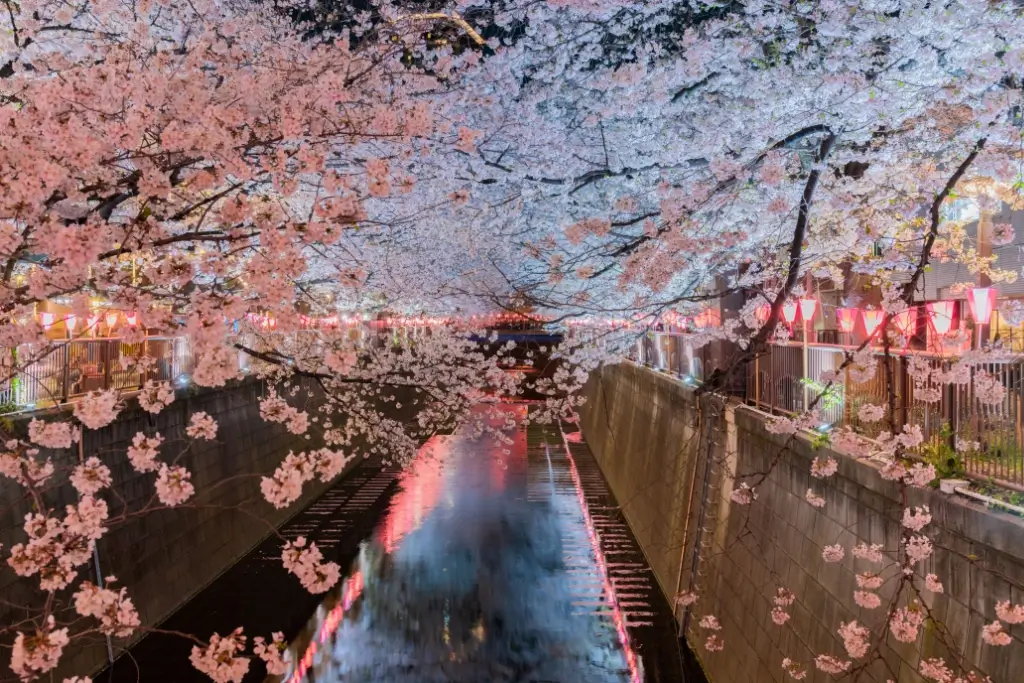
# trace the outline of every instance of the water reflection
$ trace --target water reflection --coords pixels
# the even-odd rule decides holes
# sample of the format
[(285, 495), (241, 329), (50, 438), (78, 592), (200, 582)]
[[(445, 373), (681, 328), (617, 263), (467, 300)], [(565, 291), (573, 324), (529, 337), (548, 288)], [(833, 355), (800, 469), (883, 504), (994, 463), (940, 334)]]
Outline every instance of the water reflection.
[[(569, 528), (563, 507), (579, 502), (556, 494), (550, 465), (529, 456), (525, 431), (515, 430), (506, 444), (488, 436), (475, 441), (460, 436), (435, 438), (427, 444), (401, 479), (401, 487), (373, 538), (365, 544), (349, 578), (317, 611), (306, 634), (292, 645), (293, 668), (285, 681), (408, 683), (546, 681), (565, 683), (624, 683), (632, 678), (614, 621), (574, 605), (573, 585), (580, 580), (580, 569), (566, 567), (564, 543), (575, 543), (580, 531)], [(505, 406), (517, 418), (523, 417), (524, 406)], [(544, 495), (536, 495), (538, 479), (545, 480)], [(584, 517), (577, 507), (575, 514), (582, 526)]]

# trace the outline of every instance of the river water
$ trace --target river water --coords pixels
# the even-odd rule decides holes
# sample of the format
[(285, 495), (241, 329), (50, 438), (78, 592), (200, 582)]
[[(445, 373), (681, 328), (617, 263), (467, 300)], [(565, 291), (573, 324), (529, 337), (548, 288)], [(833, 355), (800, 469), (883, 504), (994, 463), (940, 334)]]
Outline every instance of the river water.
[[(672, 615), (587, 446), (574, 434), (564, 434), (558, 426), (525, 425), (529, 404), (507, 402), (480, 407), (478, 424), (488, 427), (432, 438), (403, 471), (364, 461), (278, 531), (290, 541), (304, 535), (323, 549), (325, 557), (342, 563), (344, 579), (324, 597), (309, 596), (281, 566), (279, 538), (267, 539), (193, 598), (95, 680), (110, 683), (199, 683), (210, 680), (188, 665), (190, 642), (172, 633), (190, 633), (203, 640), (241, 624), (251, 636), (281, 631), (290, 639), (290, 670), (283, 676), (265, 680), (274, 683), (682, 683), (685, 654), (675, 637)], [(257, 683), (265, 678), (263, 664), (254, 660), (244, 683)], [(699, 671), (688, 666), (685, 681), (702, 682)]]
[[(287, 681), (410, 683), (493, 682), (621, 683), (642, 681), (641, 662), (631, 648), (622, 611), (616, 603), (609, 570), (596, 543), (593, 521), (584, 504), (578, 473), (557, 427), (532, 443), (523, 424), (526, 405), (504, 404), (498, 409), (514, 427), (502, 436), (438, 436), (428, 442), (400, 479), (400, 487), (372, 538), (365, 542), (347, 580), (319, 609), (302, 636), (292, 644), (293, 668)], [(502, 421), (493, 415), (486, 419), (497, 428)]]

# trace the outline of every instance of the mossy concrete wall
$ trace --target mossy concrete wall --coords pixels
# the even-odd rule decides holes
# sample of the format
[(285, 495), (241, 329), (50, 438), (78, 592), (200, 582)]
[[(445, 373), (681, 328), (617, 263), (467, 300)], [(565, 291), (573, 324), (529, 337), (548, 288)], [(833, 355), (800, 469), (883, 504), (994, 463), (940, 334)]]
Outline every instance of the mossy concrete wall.
[[(875, 465), (813, 445), (803, 437), (786, 447), (786, 438), (766, 432), (764, 414), (707, 397), (698, 402), (691, 389), (673, 377), (627, 363), (608, 367), (591, 377), (582, 414), (582, 430), (640, 542), (667, 597), (679, 590), (697, 590), (700, 596), (686, 620), (688, 639), (712, 683), (783, 682), (783, 657), (809, 665), (808, 682), (834, 680), (813, 668), (813, 657), (823, 653), (846, 657), (837, 628), (854, 619), (882, 634), (897, 569), (893, 566), (883, 575), (890, 579), (880, 592), (884, 605), (876, 610), (860, 609), (853, 600), (856, 573), (879, 568), (854, 557), (847, 551), (861, 541), (896, 548), (902, 505), (898, 486), (881, 478)], [(1024, 524), (1020, 518), (987, 509), (959, 496), (917, 489), (909, 491), (911, 505), (929, 505), (934, 521), (927, 529), (937, 550), (920, 568), (921, 574), (936, 573), (946, 588), (944, 594), (920, 593), (932, 621), (913, 645), (886, 638), (860, 674), (859, 681), (926, 683), (917, 671), (922, 658), (940, 656), (991, 676), (995, 683), (1024, 682), (1024, 627), (1009, 627), (1015, 641), (1005, 648), (984, 645), (980, 628), (995, 619), (994, 604), (1002, 599), (1024, 604)], [(738, 506), (730, 499), (735, 474), (765, 473), (752, 506)], [(780, 628), (771, 621), (772, 598), (780, 585), (797, 593), (790, 621)], [(703, 614), (714, 614), (721, 620), (725, 651), (712, 654), (702, 647), (707, 634), (696, 623)], [(810, 463), (816, 455), (830, 455), (840, 462), (838, 473), (825, 482), (809, 477)], [(837, 543), (848, 549), (840, 563), (824, 563), (821, 548)], [(827, 500), (822, 511), (811, 507), (804, 498), (809, 487)]]

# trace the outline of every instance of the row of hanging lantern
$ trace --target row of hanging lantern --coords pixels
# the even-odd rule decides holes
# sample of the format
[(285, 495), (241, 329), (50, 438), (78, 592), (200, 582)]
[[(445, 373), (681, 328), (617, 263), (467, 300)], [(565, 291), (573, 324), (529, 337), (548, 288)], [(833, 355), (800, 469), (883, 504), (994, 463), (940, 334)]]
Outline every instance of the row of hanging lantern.
[[(873, 335), (884, 319), (884, 311), (877, 309), (862, 309), (851, 307), (836, 308), (836, 318), (839, 330), (851, 335), (856, 327), (858, 320), (862, 320), (867, 336)], [(966, 300), (971, 316), (976, 325), (988, 325), (995, 307), (998, 291), (990, 286), (970, 289)], [(954, 316), (955, 301), (925, 302), (924, 307), (933, 330), (941, 336), (951, 331)], [(787, 301), (782, 308), (782, 318), (791, 328), (798, 316), (805, 324), (813, 321), (818, 303), (815, 299), (803, 298), (796, 301)], [(918, 330), (919, 307), (909, 307), (903, 311), (894, 315), (892, 320), (898, 330), (906, 337), (912, 337)], [(772, 310), (768, 304), (763, 304), (754, 311), (758, 320), (763, 325)]]
[[(84, 331), (92, 336), (97, 336), (101, 320), (106, 324), (108, 335), (112, 334), (118, 326), (122, 315), (126, 324), (131, 327), (135, 327), (138, 323), (138, 312), (124, 312), (112, 310), (103, 315), (95, 311), (84, 319), (85, 327)], [(43, 329), (48, 332), (59, 322), (63, 324), (69, 335), (73, 335), (82, 321), (79, 316), (73, 313), (64, 314), (58, 321), (57, 313), (46, 311), (38, 312), (38, 320)]]

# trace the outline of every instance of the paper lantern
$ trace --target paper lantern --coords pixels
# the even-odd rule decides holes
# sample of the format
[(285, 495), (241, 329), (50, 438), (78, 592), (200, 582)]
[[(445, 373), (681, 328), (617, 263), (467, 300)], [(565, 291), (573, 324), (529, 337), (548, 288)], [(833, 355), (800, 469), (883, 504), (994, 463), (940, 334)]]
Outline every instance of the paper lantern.
[(968, 302), (971, 314), (976, 324), (987, 325), (994, 309), (997, 295), (997, 289), (989, 287), (982, 288), (972, 288), (968, 294)]
[(873, 335), (875, 331), (881, 323), (884, 317), (884, 312), (880, 310), (863, 310), (863, 318), (866, 331), (869, 336)]
[(115, 311), (111, 312), (108, 312), (105, 317), (105, 321), (108, 328), (113, 329), (118, 321), (119, 314)]
[(792, 325), (796, 318), (797, 308), (796, 302), (786, 302), (782, 308), (783, 317), (788, 325)]
[(65, 325), (69, 333), (73, 333), (77, 326), (78, 320), (76, 314), (67, 314), (65, 317)]
[(918, 312), (916, 308), (909, 308), (893, 316), (893, 319), (897, 327), (906, 338), (912, 336), (916, 333)]
[(755, 316), (758, 323), (763, 325), (768, 319), (771, 313), (771, 306), (766, 303), (757, 306), (755, 310)]
[(40, 312), (40, 321), (45, 330), (49, 330), (54, 323), (55, 318), (55, 314), (51, 312)]
[(952, 325), (954, 309), (954, 302), (950, 301), (927, 302), (926, 307), (930, 318), (932, 326), (936, 333), (942, 335), (949, 332)]
[(126, 321), (129, 326), (136, 326), (138, 319), (137, 312), (133, 312), (129, 313), (125, 313), (125, 317)]
[(858, 311), (856, 308), (838, 308), (836, 312), (838, 325), (843, 333), (852, 333), (855, 327)]
[(817, 300), (810, 298), (803, 298), (799, 300), (800, 306), (801, 316), (804, 322), (810, 322), (813, 320), (817, 306)]

